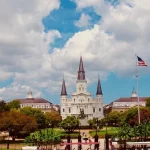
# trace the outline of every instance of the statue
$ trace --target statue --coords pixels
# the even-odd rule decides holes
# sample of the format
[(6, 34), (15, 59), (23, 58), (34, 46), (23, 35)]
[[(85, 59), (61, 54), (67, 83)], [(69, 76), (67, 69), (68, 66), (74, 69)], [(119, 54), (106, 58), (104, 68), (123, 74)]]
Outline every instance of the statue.
[(84, 108), (80, 109), (79, 119), (80, 117), (80, 119), (84, 119), (86, 116), (84, 113), (84, 109), (82, 109)]

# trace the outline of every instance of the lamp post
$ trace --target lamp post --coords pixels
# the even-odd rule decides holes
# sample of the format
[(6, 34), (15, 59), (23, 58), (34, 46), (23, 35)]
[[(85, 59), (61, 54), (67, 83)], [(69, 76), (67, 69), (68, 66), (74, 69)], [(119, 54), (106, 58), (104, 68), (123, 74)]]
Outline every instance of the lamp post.
[[(79, 143), (83, 142), (81, 140), (80, 127), (80, 122), (79, 125), (79, 132), (78, 139), (78, 143)], [(78, 146), (78, 150), (81, 150), (82, 147), (80, 143)]]
[(107, 129), (108, 123), (104, 124), (106, 125), (106, 130), (105, 139), (105, 143), (106, 145), (105, 144), (106, 150), (109, 150), (109, 139)]
[(9, 139), (10, 133), (11, 131), (9, 127), (8, 130), (8, 136), (7, 145), (7, 149), (9, 149)]
[[(95, 142), (99, 142), (98, 141), (97, 128), (98, 126), (98, 117), (96, 120), (96, 129)], [(95, 150), (99, 150), (99, 144), (95, 144)]]
[[(67, 150), (68, 150), (72, 149), (70, 147), (71, 138), (69, 132), (70, 134), (70, 124), (68, 124), (68, 129), (67, 142)], [(69, 143), (69, 144), (68, 145), (68, 143)]]

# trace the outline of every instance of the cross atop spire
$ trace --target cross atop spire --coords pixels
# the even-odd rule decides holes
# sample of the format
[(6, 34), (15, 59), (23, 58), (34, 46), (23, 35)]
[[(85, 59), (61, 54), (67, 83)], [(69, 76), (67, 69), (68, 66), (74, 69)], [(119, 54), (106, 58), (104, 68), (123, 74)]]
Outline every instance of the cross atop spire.
[(103, 95), (102, 92), (102, 90), (100, 80), (99, 76), (98, 75), (98, 80), (97, 91), (96, 95)]
[(80, 58), (79, 70), (78, 71), (78, 80), (85, 80), (85, 73), (82, 59), (82, 55)]
[(67, 95), (65, 83), (64, 77), (63, 80), (61, 92), (61, 96), (66, 95)]

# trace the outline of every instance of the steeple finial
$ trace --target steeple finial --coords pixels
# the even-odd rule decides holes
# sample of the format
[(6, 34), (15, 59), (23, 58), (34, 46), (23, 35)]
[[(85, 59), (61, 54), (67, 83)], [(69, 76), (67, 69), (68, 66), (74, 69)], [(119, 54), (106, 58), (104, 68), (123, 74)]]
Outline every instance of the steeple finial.
[(85, 80), (85, 73), (83, 65), (82, 56), (80, 57), (80, 61), (78, 73), (78, 80)]
[(63, 80), (61, 92), (61, 97), (63, 95), (67, 95), (65, 83), (64, 77), (63, 76)]
[(96, 95), (103, 95), (102, 92), (101, 83), (100, 82), (100, 78), (98, 74), (98, 80), (97, 91)]
[(130, 97), (137, 97), (136, 91), (135, 90), (133, 86), (132, 96)]
[(28, 93), (27, 99), (28, 97), (29, 99), (34, 97), (32, 95), (31, 88), (29, 92)]

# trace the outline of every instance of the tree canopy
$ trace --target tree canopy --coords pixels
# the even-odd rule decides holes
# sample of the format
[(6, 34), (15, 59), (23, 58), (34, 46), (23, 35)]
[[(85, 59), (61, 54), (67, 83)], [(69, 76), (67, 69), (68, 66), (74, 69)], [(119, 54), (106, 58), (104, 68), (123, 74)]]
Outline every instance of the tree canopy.
[(55, 144), (60, 142), (61, 140), (61, 133), (57, 130), (51, 128), (51, 129), (37, 131), (33, 133), (29, 134), (31, 135), (29, 136), (24, 140), (27, 142), (34, 142), (34, 141), (38, 142), (51, 143)]
[(5, 111), (8, 110), (6, 106), (6, 102), (3, 100), (1, 100), (0, 103), (0, 113)]
[(45, 128), (46, 126), (45, 118), (46, 120), (44, 113), (39, 109), (34, 108), (27, 106), (28, 107), (24, 107), (20, 109), (20, 112), (28, 116), (34, 117), (36, 119), (38, 126), (39, 129)]
[[(138, 124), (138, 111), (137, 107), (133, 107), (123, 113), (122, 114), (120, 117), (121, 123), (121, 124), (128, 123), (133, 126), (136, 124)], [(146, 122), (149, 117), (150, 119), (150, 110), (145, 107), (140, 107), (140, 113), (141, 123), (142, 123)]]
[(60, 123), (60, 127), (64, 129), (64, 130), (68, 132), (72, 132), (76, 129), (77, 129), (79, 125), (79, 121), (78, 118), (77, 118), (74, 116), (67, 116), (67, 118), (66, 118)]
[(10, 135), (14, 139), (20, 134), (27, 134), (36, 130), (37, 128), (37, 124), (35, 118), (28, 116), (25, 115), (17, 111), (13, 110), (9, 111), (1, 113), (0, 118), (0, 131), (8, 131)]
[(122, 114), (123, 113), (116, 111), (112, 111), (114, 112), (110, 112), (106, 117), (106, 120), (105, 121), (110, 125), (119, 124), (120, 122), (120, 117)]
[(61, 116), (57, 111), (53, 110), (51, 112), (47, 112), (45, 113), (46, 121), (47, 126), (53, 127), (58, 126), (58, 122), (59, 124), (62, 120), (62, 117)]
[(11, 101), (7, 103), (7, 107), (10, 109), (16, 109), (20, 108), (20, 101), (18, 100), (14, 100), (12, 101)]
[(150, 108), (150, 97), (146, 99), (146, 107)]

